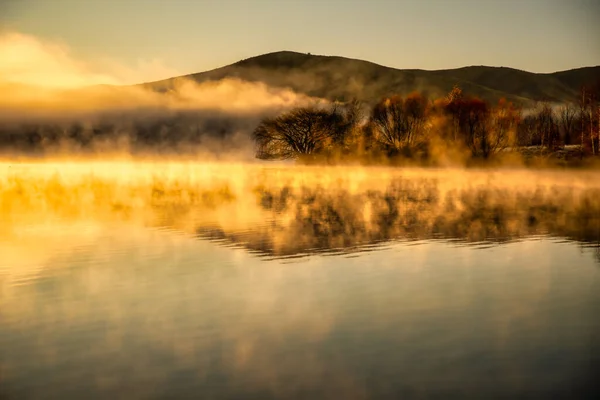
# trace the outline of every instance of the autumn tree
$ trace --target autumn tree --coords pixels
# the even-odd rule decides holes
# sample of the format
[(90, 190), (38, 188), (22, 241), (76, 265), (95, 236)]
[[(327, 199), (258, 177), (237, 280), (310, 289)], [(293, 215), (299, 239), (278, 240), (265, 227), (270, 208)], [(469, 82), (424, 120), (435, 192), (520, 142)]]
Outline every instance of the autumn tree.
[(483, 156), (486, 158), (493, 154), (503, 150), (509, 146), (514, 144), (516, 139), (516, 132), (521, 119), (521, 112), (520, 108), (509, 102), (501, 98), (497, 105), (491, 111), (488, 129), (486, 130), (481, 138), (480, 148)]
[(450, 115), (456, 126), (455, 140), (461, 140), (471, 151), (473, 156), (484, 155), (484, 158), (488, 156), (487, 147), (487, 133), (490, 110), (486, 102), (477, 98), (458, 97), (452, 99), (446, 105), (445, 109), (446, 113)]
[(455, 85), (445, 98), (445, 102), (443, 102), (443, 106), (446, 112), (451, 118), (451, 133), (452, 139), (456, 142), (458, 140), (460, 133), (461, 110), (462, 111), (461, 105), (463, 101), (464, 97), (462, 90), (458, 85)]
[(600, 81), (595, 85), (589, 85), (582, 87), (579, 100), (579, 124), (581, 127), (581, 140), (582, 152), (587, 143), (591, 148), (591, 152), (593, 156), (599, 153), (600, 139)]
[(445, 113), (449, 116), (452, 126), (452, 139), (456, 142), (461, 142), (470, 149), (473, 156), (486, 158), (508, 147), (515, 140), (516, 132), (521, 117), (520, 108), (502, 98), (496, 106), (492, 107), (485, 101), (475, 97), (465, 97), (457, 86), (451, 93), (447, 96), (444, 108)]
[(392, 152), (396, 152), (402, 150), (409, 150), (424, 141), (424, 135), (428, 109), (428, 102), (424, 97), (417, 93), (412, 93), (404, 99), (400, 96), (393, 96), (388, 98), (384, 98), (373, 107), (371, 115), (370, 124), (373, 138), (383, 146)]

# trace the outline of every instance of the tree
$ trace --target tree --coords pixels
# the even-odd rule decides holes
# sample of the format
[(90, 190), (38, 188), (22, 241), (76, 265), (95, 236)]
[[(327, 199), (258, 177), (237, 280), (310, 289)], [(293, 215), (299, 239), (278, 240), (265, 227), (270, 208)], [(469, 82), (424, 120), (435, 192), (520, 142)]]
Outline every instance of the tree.
[(428, 102), (424, 97), (417, 93), (412, 93), (405, 99), (399, 96), (393, 96), (388, 98), (384, 98), (373, 107), (371, 115), (370, 123), (374, 139), (388, 149), (393, 151), (407, 150), (424, 141), (424, 129), (427, 118), (428, 106)]
[(425, 132), (425, 125), (427, 120), (428, 106), (427, 98), (416, 92), (413, 92), (406, 97), (404, 104), (404, 110), (407, 116), (408, 125), (408, 129), (411, 134), (412, 141), (421, 139)]
[(451, 117), (453, 136), (454, 141), (462, 141), (471, 151), (473, 156), (487, 158), (509, 146), (515, 137), (520, 118), (520, 110), (510, 102), (502, 98), (495, 107), (491, 107), (484, 101), (478, 98), (463, 96), (459, 88), (455, 87), (451, 93), (447, 96), (444, 108), (445, 113)]
[(536, 135), (539, 135), (540, 141), (540, 145), (550, 150), (554, 149), (558, 144), (559, 135), (558, 126), (553, 110), (550, 104), (546, 102), (542, 102), (537, 104), (537, 110), (534, 115)]
[(347, 103), (335, 103), (332, 107), (330, 112), (331, 114), (332, 130), (330, 134), (332, 139), (332, 146), (343, 151), (348, 150), (349, 143), (356, 141), (360, 126), (363, 119), (362, 106), (358, 100), (353, 99)]
[(288, 159), (315, 155), (333, 149), (344, 150), (350, 132), (355, 129), (360, 121), (360, 105), (355, 101), (346, 104), (335, 104), (329, 108), (306, 107), (296, 108), (284, 114), (274, 118), (265, 118), (253, 132), (253, 138), (255, 142), (257, 151), (256, 156), (262, 159)]
[(460, 124), (467, 146), (471, 149), (473, 156), (478, 156), (481, 148), (483, 156), (487, 158), (488, 154), (487, 149), (487, 124), (490, 112), (489, 108), (486, 102), (477, 98), (469, 99), (462, 102), (462, 120)]
[(581, 138), (582, 152), (585, 145), (585, 138), (587, 135), (591, 149), (592, 155), (599, 153), (600, 139), (600, 81), (594, 85), (582, 86), (579, 104), (579, 115), (581, 126)]
[(588, 101), (586, 95), (586, 88), (584, 85), (581, 89), (580, 93), (578, 107), (579, 105), (579, 116), (581, 127), (580, 131), (581, 137), (581, 155), (583, 158), (584, 150), (584, 136), (586, 131), (585, 127), (587, 112), (587, 107)]
[(493, 108), (491, 112), (490, 125), (484, 136), (482, 137), (480, 145), (483, 156), (486, 158), (493, 154), (503, 150), (515, 143), (516, 132), (521, 119), (521, 110), (512, 103), (500, 98), (497, 106)]
[(452, 135), (455, 142), (457, 141), (460, 133), (461, 107), (460, 106), (464, 98), (462, 90), (458, 85), (455, 85), (450, 93), (446, 97), (445, 109), (451, 117), (452, 125)]
[(528, 114), (522, 118), (518, 126), (517, 131), (517, 145), (522, 146), (531, 146), (540, 144), (539, 138), (537, 134), (536, 127), (536, 118), (534, 114)]
[(447, 102), (450, 103), (463, 99), (463, 94), (462, 90), (458, 85), (454, 85), (453, 89), (450, 91), (446, 97)]
[(576, 126), (576, 118), (577, 114), (575, 106), (571, 103), (567, 103), (559, 109), (559, 131), (561, 134), (564, 145), (570, 145), (575, 138)]
[(486, 102), (477, 98), (469, 98), (460, 96), (453, 99), (446, 104), (446, 112), (451, 116), (457, 127), (455, 134), (456, 140), (460, 136), (465, 145), (469, 148), (474, 156), (482, 155), (487, 158), (489, 156), (487, 140), (488, 128), (488, 121), (490, 114), (490, 109)]

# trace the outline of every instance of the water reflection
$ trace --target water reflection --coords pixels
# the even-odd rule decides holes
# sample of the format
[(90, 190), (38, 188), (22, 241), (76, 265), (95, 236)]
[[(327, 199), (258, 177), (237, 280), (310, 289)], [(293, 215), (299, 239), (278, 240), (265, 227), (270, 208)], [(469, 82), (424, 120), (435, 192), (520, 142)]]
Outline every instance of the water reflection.
[(126, 230), (102, 232), (85, 246), (50, 258), (35, 279), (3, 291), (0, 337), (2, 385), (9, 398), (105, 398), (194, 397), (219, 398), (418, 398), (430, 396), (488, 398), (496, 396), (578, 398), (590, 392), (598, 365), (598, 313), (600, 280), (588, 260), (571, 243), (519, 242), (495, 248), (492, 253), (438, 243), (426, 243), (413, 248), (400, 245), (340, 262), (328, 257), (307, 259), (297, 268), (277, 263), (260, 264), (257, 259), (240, 250), (221, 249), (167, 232)]
[[(600, 275), (598, 265), (600, 182), (595, 174), (566, 175), (562, 173), (335, 170), (169, 165), (148, 166), (124, 164), (105, 171), (106, 165), (25, 169), (0, 176), (0, 318), (0, 398), (214, 398), (218, 399), (323, 398), (327, 399), (416, 398), (590, 398), (599, 393), (595, 378), (600, 367)], [(293, 266), (286, 257), (297, 257)]]
[(0, 180), (0, 208), (5, 222), (0, 229), (0, 235), (13, 235), (29, 226), (52, 225), (56, 220), (73, 222), (126, 221), (141, 225), (175, 229), (224, 246), (241, 247), (252, 253), (271, 258), (297, 258), (312, 254), (337, 254), (372, 251), (395, 241), (418, 243), (425, 240), (441, 240), (463, 245), (490, 246), (540, 236), (548, 236), (576, 242), (599, 253), (600, 243), (600, 173), (577, 171), (494, 171), (400, 170), (356, 168), (270, 168), (249, 165), (121, 163), (82, 164), (32, 165), (14, 165)]
[(393, 179), (385, 190), (351, 193), (344, 189), (336, 190), (310, 187), (265, 189), (255, 193), (256, 201), (269, 216), (268, 222), (249, 229), (227, 231), (218, 226), (201, 226), (197, 228), (198, 237), (224, 244), (236, 244), (261, 255), (290, 258), (319, 253), (342, 253), (371, 251), (386, 245), (389, 241), (416, 242), (427, 240), (441, 240), (460, 244), (481, 246), (500, 244), (543, 235), (579, 242), (584, 247), (595, 248), (596, 258), (600, 252), (600, 190), (596, 188), (574, 191), (572, 187), (536, 187), (532, 190), (518, 190), (499, 187), (460, 188), (444, 192), (439, 189), (436, 181), (407, 179)]

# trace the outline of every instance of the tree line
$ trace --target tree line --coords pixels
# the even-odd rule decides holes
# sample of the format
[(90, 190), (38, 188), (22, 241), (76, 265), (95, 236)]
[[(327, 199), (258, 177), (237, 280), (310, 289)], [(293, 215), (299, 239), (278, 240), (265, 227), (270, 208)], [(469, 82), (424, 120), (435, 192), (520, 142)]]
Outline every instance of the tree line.
[(142, 152), (193, 153), (199, 150), (208, 150), (217, 152), (225, 146), (221, 143), (228, 143), (227, 149), (251, 146), (250, 140), (241, 143), (235, 142), (239, 132), (248, 132), (259, 122), (262, 115), (238, 115), (195, 110), (172, 112), (158, 110), (154, 112), (137, 111), (83, 116), (69, 116), (40, 118), (30, 118), (22, 117), (11, 120), (0, 121), (0, 153), (51, 154), (59, 149), (68, 152), (107, 152), (119, 150), (126, 150), (133, 153)]
[(417, 92), (404, 96), (394, 95), (382, 99), (371, 107), (367, 107), (354, 100), (343, 103), (338, 102), (296, 108), (278, 116), (263, 119), (253, 133), (257, 157), (261, 159), (338, 160), (356, 157), (367, 159), (392, 159), (405, 158), (423, 160), (432, 159), (434, 150), (459, 149), (474, 159), (490, 159), (502, 152), (537, 146), (540, 152), (548, 154), (570, 145), (578, 145), (580, 156), (597, 156), (600, 152), (600, 85), (582, 88), (579, 103), (557, 105), (543, 100), (528, 109), (502, 99), (496, 105), (466, 94), (457, 85), (445, 98), (431, 99)]

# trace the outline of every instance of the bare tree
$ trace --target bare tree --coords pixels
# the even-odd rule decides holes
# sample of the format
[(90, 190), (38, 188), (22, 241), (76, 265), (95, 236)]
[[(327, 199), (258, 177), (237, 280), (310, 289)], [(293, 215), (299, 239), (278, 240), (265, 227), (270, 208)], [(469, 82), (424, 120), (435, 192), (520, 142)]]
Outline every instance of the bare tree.
[(589, 90), (588, 105), (589, 113), (589, 133), (592, 151), (592, 155), (600, 154), (600, 84), (600, 80), (594, 85), (590, 85)]
[(577, 111), (574, 105), (568, 102), (559, 109), (559, 130), (562, 136), (563, 142), (565, 145), (569, 145), (575, 139)]
[(585, 141), (586, 135), (589, 136), (592, 154), (595, 154), (595, 149), (593, 137), (593, 97), (592, 90), (586, 86), (582, 86), (579, 101), (579, 116), (581, 127), (581, 154), (583, 157), (585, 146)]
[(536, 119), (534, 114), (530, 114), (523, 117), (520, 122), (517, 129), (517, 144), (520, 146), (531, 146), (539, 144), (539, 140), (536, 129)]
[(423, 140), (424, 127), (427, 117), (427, 112), (428, 104), (426, 99), (418, 94), (415, 93), (410, 95), (405, 99), (399, 96), (394, 96), (383, 99), (373, 107), (371, 118), (371, 126), (374, 138), (383, 145), (394, 151), (410, 148)]
[(537, 104), (537, 111), (535, 114), (535, 124), (536, 132), (540, 138), (542, 148), (545, 147), (550, 150), (557, 146), (559, 134), (558, 131), (558, 125), (552, 108), (550, 104), (546, 102), (542, 102)]
[(596, 109), (596, 120), (597, 122), (596, 129), (597, 127), (595, 136), (598, 143), (599, 148), (600, 146), (600, 103), (598, 103)]
[(584, 136), (585, 132), (586, 100), (586, 90), (585, 86), (583, 86), (580, 93), (578, 107), (579, 105), (579, 117), (581, 125), (581, 157), (583, 157), (584, 151)]
[(520, 109), (504, 99), (500, 100), (496, 106), (491, 107), (484, 101), (478, 98), (466, 97), (455, 88), (447, 98), (444, 109), (447, 115), (451, 116), (455, 141), (461, 139), (471, 151), (473, 156), (480, 156), (487, 158), (496, 153), (505, 149), (515, 140), (517, 128), (520, 118)]
[(360, 106), (358, 102), (353, 101), (348, 104), (335, 104), (329, 108), (306, 107), (294, 109), (275, 118), (267, 118), (262, 121), (252, 134), (257, 148), (257, 157), (263, 159), (288, 159), (314, 155), (334, 149), (343, 151), (347, 143), (349, 133), (356, 128), (360, 121)]
[(331, 136), (333, 146), (341, 150), (346, 150), (351, 141), (355, 141), (358, 134), (360, 125), (363, 120), (363, 106), (357, 99), (353, 99), (346, 103), (335, 103), (330, 111), (331, 115), (332, 129)]

